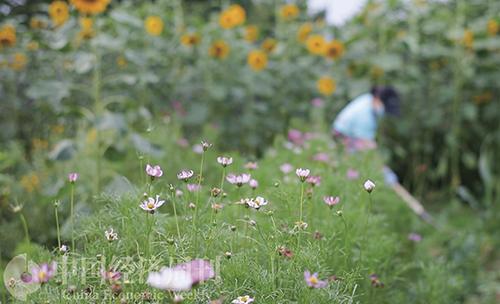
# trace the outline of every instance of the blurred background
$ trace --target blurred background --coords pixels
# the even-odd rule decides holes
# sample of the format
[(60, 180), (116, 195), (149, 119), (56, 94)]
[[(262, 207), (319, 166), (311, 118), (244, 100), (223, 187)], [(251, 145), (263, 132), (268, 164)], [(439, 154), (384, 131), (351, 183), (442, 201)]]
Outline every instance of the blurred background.
[[(391, 84), (400, 91), (403, 103), (401, 117), (385, 120), (378, 137), (379, 149), (386, 162), (400, 177), (401, 183), (432, 210), (439, 211), (452, 201), (489, 225), (484, 231), (496, 231), (498, 224), (493, 224), (500, 190), (500, 105), (499, 101), (500, 57), (500, 2), (491, 0), (433, 0), (343, 1), (337, 0), (284, 1), (258, 0), (236, 1), (172, 0), (142, 1), (77, 0), (65, 1), (7, 0), (0, 4), (0, 234), (2, 256), (11, 256), (23, 229), (9, 205), (35, 203), (32, 220), (44, 227), (46, 218), (40, 210), (61, 194), (64, 176), (64, 165), (102, 156), (102, 163), (87, 163), (109, 171), (97, 185), (89, 185), (89, 193), (96, 193), (102, 186), (113, 182), (113, 170), (118, 171), (122, 163), (130, 158), (130, 146), (142, 153), (160, 153), (154, 143), (142, 135), (159, 121), (173, 121), (178, 128), (164, 136), (190, 142), (209, 132), (217, 132), (213, 139), (219, 147), (258, 159), (279, 136), (286, 136), (290, 129), (329, 132), (329, 126), (341, 108), (375, 84)], [(34, 236), (39, 242), (54, 241), (53, 231)]]

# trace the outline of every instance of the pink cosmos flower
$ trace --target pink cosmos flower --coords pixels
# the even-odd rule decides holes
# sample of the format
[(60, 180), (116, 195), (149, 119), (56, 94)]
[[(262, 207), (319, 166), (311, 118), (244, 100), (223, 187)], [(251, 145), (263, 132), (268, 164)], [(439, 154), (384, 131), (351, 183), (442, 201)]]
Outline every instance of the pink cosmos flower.
[(412, 241), (416, 243), (420, 242), (422, 240), (422, 236), (420, 234), (414, 233), (410, 233), (408, 236), (408, 240)]
[(254, 170), (258, 169), (258, 164), (255, 162), (249, 162), (245, 164), (244, 168), (250, 170)]
[(323, 152), (319, 153), (317, 153), (317, 154), (313, 156), (313, 160), (320, 162), (327, 163), (328, 163), (330, 159), (328, 154)]
[(350, 168), (349, 168), (346, 173), (347, 179), (351, 180), (358, 179), (359, 177), (359, 172), (357, 170)]
[(290, 173), (293, 169), (293, 166), (292, 165), (288, 163), (285, 163), (280, 166), (280, 170), (285, 174), (286, 174)]
[(310, 173), (310, 170), (308, 169), (299, 168), (297, 169), (296, 170), (296, 174), (303, 183), (306, 180)]
[(243, 174), (237, 175), (233, 174), (229, 174), (226, 178), (226, 179), (229, 183), (237, 185), (239, 187), (240, 187), (244, 184), (248, 183), (250, 180), (252, 175), (244, 173)]
[(68, 179), (70, 183), (75, 183), (79, 177), (79, 174), (74, 172), (73, 173), (69, 173), (68, 175)]
[(191, 192), (196, 192), (200, 190), (201, 189), (201, 185), (195, 184), (187, 184), (186, 186), (188, 191)]
[(193, 146), (192, 149), (194, 153), (198, 154), (202, 154), (204, 151), (204, 149), (202, 145), (201, 144), (197, 144)]
[(257, 180), (253, 179), (251, 179), (248, 184), (249, 184), (249, 185), (254, 191), (257, 188), (259, 184)]
[(314, 107), (320, 108), (323, 107), (324, 103), (323, 99), (319, 98), (315, 98), (311, 100), (311, 105)]
[(306, 282), (307, 285), (311, 288), (323, 288), (327, 286), (328, 285), (328, 281), (324, 280), (319, 280), (318, 275), (318, 273), (311, 274), (307, 269), (304, 273), (304, 278)]
[(217, 156), (217, 162), (223, 166), (224, 167), (226, 167), (230, 165), (233, 161), (232, 157), (219, 156), (218, 158)]
[(304, 143), (304, 139), (303, 134), (301, 131), (295, 129), (291, 129), (288, 133), (288, 140), (294, 144), (298, 146), (300, 146)]
[(164, 200), (160, 200), (159, 195), (156, 195), (156, 198), (150, 197), (149, 197), (140, 204), (140, 208), (151, 213), (154, 213), (156, 209), (162, 206), (165, 202)]
[(183, 181), (187, 182), (187, 180), (191, 178), (194, 174), (194, 171), (192, 170), (183, 169), (185, 170), (181, 170), (178, 174), (177, 172), (177, 177), (179, 180), (183, 180)]
[(330, 207), (332, 207), (340, 203), (340, 198), (337, 196), (325, 196), (323, 199), (326, 204)]
[(145, 170), (147, 174), (148, 175), (152, 178), (157, 178), (162, 176), (163, 174), (163, 172), (160, 166), (158, 165), (152, 166), (149, 164), (147, 164)]
[(172, 268), (175, 270), (182, 270), (188, 272), (191, 276), (192, 281), (194, 285), (208, 280), (215, 277), (215, 273), (213, 268), (210, 262), (206, 260), (200, 259), (196, 259), (189, 262), (180, 264)]
[(110, 269), (107, 271), (103, 269), (101, 271), (101, 276), (106, 282), (110, 283), (114, 283), (121, 279), (121, 272), (118, 272), (113, 269)]
[(321, 177), (319, 176), (315, 176), (311, 175), (306, 178), (306, 182), (312, 185), (313, 186), (319, 186), (321, 182)]
[(53, 261), (50, 265), (46, 263), (43, 264), (39, 267), (33, 267), (31, 270), (31, 282), (34, 283), (42, 283), (40, 284), (46, 283), (52, 278), (53, 278), (56, 272), (57, 268), (57, 263)]

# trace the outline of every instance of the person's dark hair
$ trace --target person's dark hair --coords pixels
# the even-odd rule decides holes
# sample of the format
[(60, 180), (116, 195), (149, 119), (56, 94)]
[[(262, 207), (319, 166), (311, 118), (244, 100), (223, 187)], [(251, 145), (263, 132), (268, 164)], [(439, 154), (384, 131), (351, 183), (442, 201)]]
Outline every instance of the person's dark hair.
[(390, 114), (396, 116), (400, 115), (400, 100), (398, 92), (394, 88), (390, 86), (374, 86), (371, 90), (371, 94), (375, 97), (380, 98), (385, 107), (385, 111)]

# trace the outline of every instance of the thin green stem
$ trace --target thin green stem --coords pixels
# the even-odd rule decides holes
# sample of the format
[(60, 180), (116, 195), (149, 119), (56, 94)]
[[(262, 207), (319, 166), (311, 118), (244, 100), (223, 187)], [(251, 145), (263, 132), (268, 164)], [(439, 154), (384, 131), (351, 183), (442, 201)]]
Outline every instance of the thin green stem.
[(223, 167), (222, 176), (220, 186), (221, 194), (223, 193), (223, 189), (225, 177), (225, 173), (226, 169), (227, 168)]
[(71, 233), (72, 245), (71, 250), (75, 250), (74, 228), (74, 183), (71, 183), (70, 198), (70, 212), (71, 230), (72, 231)]
[(177, 233), (179, 239), (181, 238), (180, 233), (178, 218), (176, 210), (176, 200), (174, 199), (173, 198), (172, 202), (174, 213), (175, 220)]
[[(61, 248), (61, 244), (60, 229), (58, 214), (58, 208), (56, 205), (55, 210), (55, 216), (56, 224), (57, 236), (58, 246), (59, 250)], [(72, 247), (71, 249), (73, 249)]]
[(303, 204), (304, 188), (304, 182), (301, 183), (301, 188), (300, 205), (300, 214), (299, 221), (302, 222), (303, 220)]

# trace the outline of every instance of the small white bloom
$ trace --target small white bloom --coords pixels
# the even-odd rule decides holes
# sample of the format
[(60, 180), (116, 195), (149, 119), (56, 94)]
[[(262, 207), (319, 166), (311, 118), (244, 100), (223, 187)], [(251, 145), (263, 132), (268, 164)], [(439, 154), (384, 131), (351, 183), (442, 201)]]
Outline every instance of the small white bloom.
[(69, 250), (68, 246), (64, 244), (62, 245), (61, 245), (59, 249), (60, 253), (64, 253), (63, 254), (68, 252)]
[(160, 200), (159, 195), (156, 195), (156, 198), (149, 197), (140, 204), (140, 208), (151, 213), (154, 213), (155, 210), (164, 204), (165, 201), (164, 200)]
[(187, 271), (181, 270), (175, 270), (171, 268), (164, 267), (158, 272), (150, 272), (147, 279), (147, 284), (155, 288), (164, 290), (175, 291), (186, 291), (191, 289), (193, 283), (191, 275)]
[(194, 171), (193, 170), (189, 170), (185, 169), (186, 170), (182, 170), (177, 174), (177, 178), (180, 180), (186, 181), (194, 175)]
[(372, 181), (368, 179), (369, 180), (366, 180), (363, 186), (365, 190), (369, 193), (370, 193), (374, 190), (375, 186), (375, 183)]
[(217, 158), (217, 162), (223, 166), (223, 167), (227, 167), (228, 165), (232, 164), (233, 160), (231, 157), (228, 157), (220, 156), (218, 157)]
[(303, 183), (306, 180), (310, 173), (310, 170), (308, 169), (299, 168), (297, 169), (296, 170), (296, 174)]
[(109, 229), (105, 231), (105, 238), (109, 241), (111, 242), (112, 241), (118, 240), (118, 235), (114, 230), (113, 228), (109, 228)]
[(254, 302), (254, 298), (249, 297), (251, 296), (246, 295), (244, 296), (240, 296), (236, 298), (236, 299), (231, 302), (233, 304), (247, 304), (252, 303)]
[(264, 198), (259, 196), (254, 199), (250, 199), (246, 201), (246, 204), (250, 207), (258, 210), (259, 209), (263, 206), (267, 205), (268, 203), (268, 201)]

